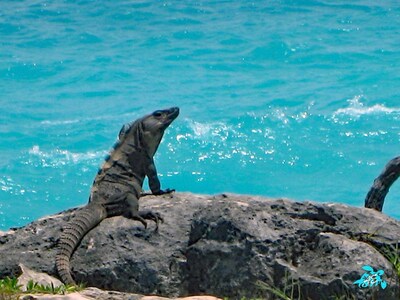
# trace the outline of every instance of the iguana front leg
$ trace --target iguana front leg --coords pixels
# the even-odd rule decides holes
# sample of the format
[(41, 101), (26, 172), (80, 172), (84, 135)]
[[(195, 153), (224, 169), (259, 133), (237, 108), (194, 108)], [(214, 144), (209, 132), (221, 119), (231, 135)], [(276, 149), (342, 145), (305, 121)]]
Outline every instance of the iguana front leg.
[[(176, 190), (174, 189), (170, 189), (168, 188), (164, 190), (161, 190), (161, 187), (160, 182), (158, 178), (157, 171), (154, 162), (153, 158), (149, 157), (148, 158), (148, 162), (146, 168), (146, 176), (148, 177), (149, 185), (151, 191), (153, 195), (161, 195), (174, 192)], [(150, 195), (150, 193), (142, 193), (141, 196), (148, 195)]]

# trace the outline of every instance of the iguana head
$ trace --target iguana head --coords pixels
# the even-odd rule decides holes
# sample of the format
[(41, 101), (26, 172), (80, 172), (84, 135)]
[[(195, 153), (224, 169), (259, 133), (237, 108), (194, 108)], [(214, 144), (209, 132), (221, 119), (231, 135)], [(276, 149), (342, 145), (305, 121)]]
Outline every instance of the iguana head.
[(142, 118), (141, 123), (142, 133), (142, 141), (146, 146), (149, 155), (152, 156), (154, 155), (160, 143), (164, 133), (165, 129), (176, 119), (179, 114), (179, 107), (172, 107), (172, 108), (161, 110), (156, 110), (151, 114)]
[(124, 126), (121, 130), (119, 134), (119, 140), (121, 141), (129, 137), (134, 137), (133, 143), (137, 146), (146, 151), (150, 157), (154, 155), (160, 143), (163, 136), (165, 130), (176, 118), (179, 114), (179, 107), (172, 107), (172, 108), (161, 110), (156, 110), (151, 114), (147, 115), (133, 123)]
[(153, 113), (142, 118), (142, 120), (143, 130), (155, 134), (160, 131), (164, 131), (176, 118), (179, 114), (179, 108), (177, 107), (173, 107), (168, 109), (162, 110), (157, 110), (153, 112)]

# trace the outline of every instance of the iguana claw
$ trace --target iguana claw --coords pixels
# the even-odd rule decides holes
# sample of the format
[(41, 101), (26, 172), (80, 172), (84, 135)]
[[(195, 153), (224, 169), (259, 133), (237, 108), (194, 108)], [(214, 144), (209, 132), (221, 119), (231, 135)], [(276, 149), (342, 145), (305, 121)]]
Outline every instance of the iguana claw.
[(155, 196), (167, 194), (175, 192), (175, 189), (171, 189), (167, 188), (168, 189), (158, 191), (158, 192), (153, 193), (153, 195), (157, 195)]

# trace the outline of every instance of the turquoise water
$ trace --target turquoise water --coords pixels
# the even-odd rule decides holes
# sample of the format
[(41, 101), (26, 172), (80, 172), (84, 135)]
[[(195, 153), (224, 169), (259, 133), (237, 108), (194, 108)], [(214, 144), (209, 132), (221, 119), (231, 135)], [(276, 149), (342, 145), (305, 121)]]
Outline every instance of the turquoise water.
[[(181, 107), (181, 115), (168, 130), (156, 156), (156, 160), (163, 187), (198, 193), (215, 193), (228, 192), (292, 198), (299, 200), (331, 201), (363, 206), (365, 196), (372, 182), (389, 159), (399, 155), (400, 113), (400, 6), (397, 1), (182, 1), (66, 1), (2, 0), (0, 11), (0, 102), (1, 106), (0, 133), (0, 229), (23, 225), (39, 217), (86, 203), (93, 178), (104, 157), (113, 144), (122, 125), (156, 109), (174, 106)], [(400, 184), (395, 184), (386, 200), (383, 212), (400, 219)]]

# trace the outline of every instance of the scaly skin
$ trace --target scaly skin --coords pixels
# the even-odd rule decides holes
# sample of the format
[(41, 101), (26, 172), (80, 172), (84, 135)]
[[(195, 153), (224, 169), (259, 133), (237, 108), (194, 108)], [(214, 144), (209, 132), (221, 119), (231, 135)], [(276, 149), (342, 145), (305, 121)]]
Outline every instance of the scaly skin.
[(393, 183), (397, 180), (400, 175), (400, 157), (395, 157), (387, 163), (380, 175), (374, 180), (373, 184), (368, 193), (365, 200), (365, 207), (374, 209), (378, 211), (382, 211), (383, 206), (385, 198), (389, 190)]
[(61, 279), (65, 284), (76, 285), (70, 271), (70, 258), (84, 236), (104, 219), (115, 216), (122, 216), (139, 221), (147, 228), (147, 220), (155, 221), (157, 230), (159, 222), (164, 220), (159, 214), (148, 211), (139, 211), (139, 204), (138, 200), (141, 194), (143, 182), (147, 175), (150, 188), (154, 195), (160, 195), (175, 191), (169, 189), (161, 190), (159, 181), (153, 159), (155, 153), (161, 141), (165, 130), (179, 114), (179, 108), (175, 107), (169, 109), (156, 111), (123, 127), (120, 132), (118, 141), (97, 174), (93, 183), (89, 203), (77, 211), (75, 215), (63, 229), (58, 245), (58, 251), (56, 255), (56, 268)]

